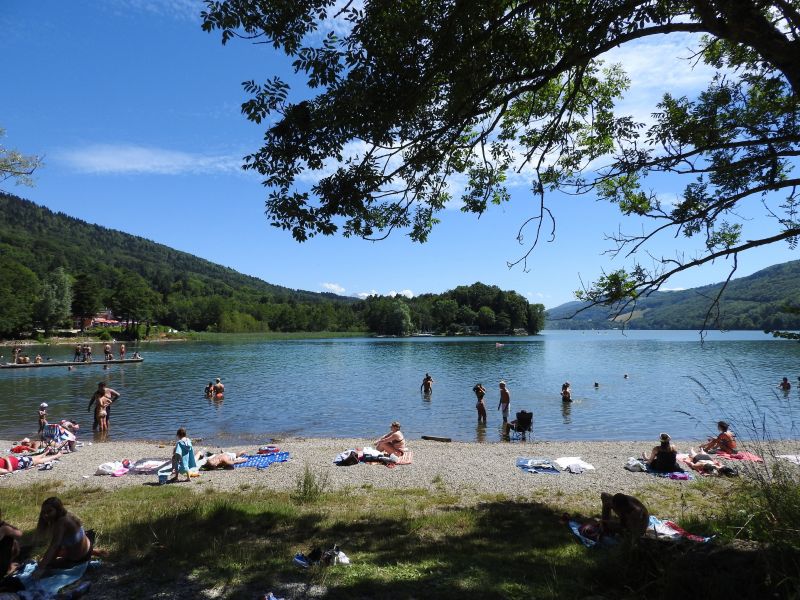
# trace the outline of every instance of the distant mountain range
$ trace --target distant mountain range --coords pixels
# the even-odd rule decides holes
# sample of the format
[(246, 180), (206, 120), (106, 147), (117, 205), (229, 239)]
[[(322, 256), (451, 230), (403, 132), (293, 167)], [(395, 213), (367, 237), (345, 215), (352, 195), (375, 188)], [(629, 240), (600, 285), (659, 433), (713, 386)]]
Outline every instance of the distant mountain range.
[[(602, 306), (591, 307), (576, 315), (577, 311), (588, 304), (580, 302), (569, 302), (546, 311), (546, 329), (607, 329), (624, 327), (634, 329), (701, 329), (704, 325), (704, 320), (711, 304), (723, 284), (718, 283), (680, 291), (656, 292), (638, 301), (634, 310), (612, 320), (613, 312)], [(731, 280), (721, 298), (719, 317), (713, 315), (707, 327), (723, 329), (753, 329), (757, 330), (800, 329), (800, 315), (785, 312), (786, 306), (800, 306), (800, 260), (772, 266), (745, 277)]]

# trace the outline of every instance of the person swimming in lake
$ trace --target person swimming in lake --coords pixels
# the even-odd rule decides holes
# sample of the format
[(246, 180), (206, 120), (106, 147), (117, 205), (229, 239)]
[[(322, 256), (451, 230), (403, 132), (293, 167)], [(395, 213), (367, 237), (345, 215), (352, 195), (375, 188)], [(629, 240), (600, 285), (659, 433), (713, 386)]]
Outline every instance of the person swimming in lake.
[(787, 392), (792, 389), (790, 388), (792, 387), (787, 377), (783, 377), (783, 378), (778, 387), (782, 390), (782, 391)]
[(432, 393), (432, 386), (434, 382), (433, 378), (431, 377), (429, 373), (426, 373), (424, 379), (423, 377), (422, 383), (420, 389), (424, 395), (428, 395)]
[(724, 421), (718, 421), (717, 426), (719, 433), (715, 438), (708, 438), (708, 442), (700, 446), (701, 451), (712, 454), (719, 452), (734, 454), (737, 452), (737, 444), (734, 433), (730, 431), (730, 427), (728, 423)]
[(561, 392), (561, 396), (562, 402), (572, 402), (570, 382), (565, 382), (562, 386)]

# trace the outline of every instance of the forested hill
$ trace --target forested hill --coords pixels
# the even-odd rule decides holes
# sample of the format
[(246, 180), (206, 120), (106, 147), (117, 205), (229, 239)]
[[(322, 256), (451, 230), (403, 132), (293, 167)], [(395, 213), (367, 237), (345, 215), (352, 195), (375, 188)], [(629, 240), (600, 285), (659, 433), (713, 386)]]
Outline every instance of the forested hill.
[(101, 280), (111, 280), (115, 271), (128, 270), (140, 274), (157, 290), (166, 292), (174, 282), (192, 280), (196, 283), (214, 288), (219, 294), (227, 296), (238, 290), (246, 290), (266, 294), (273, 300), (318, 301), (322, 299), (341, 301), (354, 301), (331, 293), (319, 293), (292, 289), (271, 284), (259, 279), (146, 239), (86, 222), (8, 194), (0, 193), (0, 242), (5, 255), (22, 263), (41, 277), (61, 266), (69, 272), (93, 272)]
[(478, 283), (437, 294), (425, 294), (414, 298), (373, 296), (365, 300), (291, 289), (271, 284), (142, 238), (87, 223), (11, 195), (0, 193), (0, 337), (10, 338), (38, 327), (48, 332), (71, 323), (73, 317), (89, 317), (105, 307), (112, 309), (115, 316), (128, 322), (127, 335), (140, 335), (140, 324), (156, 323), (184, 330), (226, 332), (367, 331), (389, 335), (408, 335), (416, 331), (443, 333), (485, 333), (538, 332), (544, 324), (544, 307), (540, 304), (533, 305), (517, 293)]
[[(707, 326), (721, 329), (792, 330), (800, 329), (800, 315), (786, 312), (786, 306), (800, 306), (800, 261), (792, 261), (763, 269), (747, 277), (731, 280), (721, 298), (718, 322), (713, 315)], [(610, 319), (611, 312), (606, 307), (592, 307), (570, 319), (568, 317), (585, 305), (579, 302), (570, 302), (548, 310), (546, 314), (546, 329), (604, 329), (624, 326), (633, 329), (700, 329), (711, 304), (723, 285), (720, 283), (681, 291), (657, 292), (639, 301), (633, 312), (622, 315), (615, 320)]]

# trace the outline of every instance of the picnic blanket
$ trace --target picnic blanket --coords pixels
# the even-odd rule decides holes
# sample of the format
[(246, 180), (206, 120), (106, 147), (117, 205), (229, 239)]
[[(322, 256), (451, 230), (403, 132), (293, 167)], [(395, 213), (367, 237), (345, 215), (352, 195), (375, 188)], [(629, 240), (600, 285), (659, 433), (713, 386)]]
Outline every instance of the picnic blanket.
[(764, 462), (762, 458), (752, 453), (745, 451), (732, 454), (721, 452), (717, 452), (714, 456), (725, 459), (732, 460), (748, 461), (757, 462)]
[(516, 466), (524, 472), (538, 474), (560, 474), (560, 470), (556, 467), (551, 459), (542, 457), (527, 458), (521, 457), (516, 458)]
[(659, 539), (676, 540), (685, 539), (700, 543), (708, 543), (714, 536), (708, 537), (699, 536), (689, 533), (673, 522), (668, 520), (662, 520), (650, 515), (648, 528), (644, 536)]
[(244, 462), (234, 465), (234, 468), (254, 467), (258, 469), (264, 469), (268, 468), (270, 464), (274, 463), (287, 462), (290, 458), (290, 452), (277, 452), (279, 453), (263, 454), (259, 454), (246, 456), (247, 460)]
[(596, 548), (610, 546), (616, 544), (616, 538), (609, 536), (600, 536), (599, 524), (593, 523), (583, 524), (574, 520), (568, 520), (568, 526), (572, 533), (577, 537), (581, 544), (588, 548)]
[(780, 458), (788, 461), (794, 463), (792, 464), (800, 465), (800, 455), (777, 455), (777, 458)]

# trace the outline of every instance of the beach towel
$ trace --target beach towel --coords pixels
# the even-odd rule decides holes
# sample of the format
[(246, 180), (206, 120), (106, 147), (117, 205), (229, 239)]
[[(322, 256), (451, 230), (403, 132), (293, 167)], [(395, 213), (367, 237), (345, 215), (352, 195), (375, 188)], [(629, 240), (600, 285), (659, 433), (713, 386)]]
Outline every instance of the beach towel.
[(260, 454), (246, 456), (247, 461), (234, 465), (234, 468), (254, 467), (260, 469), (264, 469), (268, 468), (270, 464), (274, 463), (287, 462), (290, 458), (290, 452), (278, 452), (280, 453), (266, 454)]
[(560, 470), (554, 465), (552, 459), (541, 457), (527, 458), (521, 457), (516, 458), (516, 466), (525, 472), (536, 474), (560, 474)]
[(800, 465), (800, 455), (777, 455), (777, 458), (780, 458), (788, 461), (794, 463), (792, 464)]
[(749, 461), (756, 462), (764, 462), (762, 458), (750, 452), (745, 451), (732, 454), (721, 452), (716, 452), (715, 457), (731, 460)]
[(192, 443), (190, 439), (185, 437), (177, 441), (174, 451), (179, 457), (178, 467), (177, 469), (179, 473), (187, 474), (191, 471), (197, 471), (197, 466)]
[(574, 520), (569, 520), (568, 526), (573, 534), (577, 537), (581, 544), (588, 548), (601, 548), (611, 546), (618, 542), (613, 536), (600, 536), (599, 524), (594, 523), (588, 524), (582, 524)]
[(708, 543), (713, 537), (704, 537), (695, 535), (689, 533), (673, 522), (668, 520), (662, 520), (650, 515), (648, 528), (644, 536), (658, 539), (677, 540), (684, 539), (699, 543)]
[(159, 471), (167, 467), (171, 467), (171, 462), (169, 459), (159, 458), (143, 458), (135, 462), (131, 468), (130, 472), (133, 474), (155, 474)]
[(85, 573), (88, 566), (88, 561), (80, 563), (68, 569), (51, 569), (48, 575), (39, 579), (32, 578), (38, 564), (34, 561), (29, 561), (21, 566), (16, 577), (24, 587), (24, 591), (18, 592), (19, 598), (42, 600), (47, 600), (55, 598), (60, 589), (79, 580)]
[(695, 478), (694, 474), (682, 471), (663, 473), (665, 472), (653, 471), (648, 468), (647, 473), (654, 476), (662, 478), (666, 478), (674, 480), (694, 480)]
[(384, 464), (389, 468), (393, 468), (399, 465), (408, 465), (412, 464), (413, 458), (413, 452), (409, 451), (405, 451), (401, 456), (397, 457), (397, 461), (386, 461)]
[(554, 462), (561, 470), (565, 470), (572, 465), (576, 465), (580, 467), (585, 470), (593, 470), (596, 468), (587, 462), (583, 461), (580, 457), (562, 457), (555, 460)]

